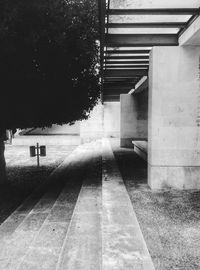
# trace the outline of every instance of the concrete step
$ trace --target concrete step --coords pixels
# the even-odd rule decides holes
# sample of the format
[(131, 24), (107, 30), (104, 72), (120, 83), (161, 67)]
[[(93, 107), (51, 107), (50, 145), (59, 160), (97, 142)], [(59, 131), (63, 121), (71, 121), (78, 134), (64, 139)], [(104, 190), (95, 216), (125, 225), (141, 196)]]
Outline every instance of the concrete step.
[(102, 250), (101, 227), (101, 203), (102, 199), (101, 184), (101, 143), (90, 143), (90, 148), (92, 144), (94, 146), (88, 150), (87, 157), (89, 161), (89, 166), (86, 177), (83, 184), (68, 231), (65, 240), (56, 270), (63, 270), (67, 269), (72, 270), (100, 270), (102, 262)]
[(138, 270), (155, 270), (154, 266), (149, 253), (138, 222), (131, 202), (126, 189), (114, 157), (109, 141), (105, 139), (103, 142), (103, 162), (102, 167), (103, 173), (102, 196), (102, 242), (103, 258), (102, 260), (103, 270), (127, 270), (131, 269)]
[[(14, 220), (10, 219), (11, 226), (11, 230), (3, 224), (0, 228), (1, 243), (0, 241), (0, 270), (65, 270), (127, 270), (131, 269), (138, 270), (155, 270), (132, 205), (116, 163), (108, 140), (104, 139), (103, 141), (94, 142), (77, 147), (76, 149), (55, 172), (52, 176), (52, 181), (48, 188), (35, 204), (27, 212), (25, 204), (25, 211), (19, 212), (19, 210), (12, 216), (16, 218), (16, 226)], [(80, 194), (76, 184), (84, 179)], [(102, 158), (102, 142), (103, 144), (103, 161)], [(36, 196), (32, 198), (38, 198), (36, 193)]]
[[(73, 209), (78, 192), (75, 180), (76, 173), (69, 169), (77, 167), (69, 165), (76, 161), (78, 149), (76, 149), (63, 163), (51, 176), (49, 181), (36, 191), (0, 226), (0, 236), (1, 240), (0, 245), (0, 269), (52, 269), (50, 268), (45, 268), (48, 261), (48, 256), (53, 255), (56, 249), (57, 258), (59, 253), (57, 244), (60, 240), (60, 246), (62, 246), (62, 240), (58, 239), (64, 239), (64, 234), (66, 234), (67, 228)], [(47, 256), (45, 260), (38, 260), (41, 254)], [(50, 244), (49, 239), (51, 239), (56, 245)], [(81, 169), (78, 173), (82, 172), (82, 176), (84, 175)], [(82, 157), (81, 155), (80, 160), (81, 162)], [(34, 257), (33, 261), (30, 259)]]

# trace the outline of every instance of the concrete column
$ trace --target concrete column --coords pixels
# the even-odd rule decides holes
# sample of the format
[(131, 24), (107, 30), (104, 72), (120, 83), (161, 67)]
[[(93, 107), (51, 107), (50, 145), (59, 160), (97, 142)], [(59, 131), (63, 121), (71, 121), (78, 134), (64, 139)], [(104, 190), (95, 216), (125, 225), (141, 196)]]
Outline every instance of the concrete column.
[(144, 90), (143, 92), (133, 95), (128, 94), (124, 94), (120, 95), (121, 110), (120, 131), (120, 143), (121, 147), (133, 147), (132, 142), (132, 140), (147, 140), (147, 129), (148, 125), (147, 124), (148, 102), (148, 94), (147, 90)]
[(154, 47), (151, 54), (150, 59), (149, 86), (149, 104), (148, 149), (148, 183), (152, 189), (170, 188), (187, 189), (200, 189), (200, 47), (196, 46), (188, 46), (186, 47)]

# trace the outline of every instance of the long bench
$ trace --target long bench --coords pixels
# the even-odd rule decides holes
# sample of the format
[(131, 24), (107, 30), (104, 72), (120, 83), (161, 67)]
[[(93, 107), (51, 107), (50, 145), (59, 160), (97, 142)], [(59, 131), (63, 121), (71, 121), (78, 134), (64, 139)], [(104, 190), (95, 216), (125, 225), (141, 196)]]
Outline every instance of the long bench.
[(146, 162), (148, 158), (148, 154), (147, 152), (148, 142), (143, 140), (144, 141), (132, 141), (132, 143), (134, 146), (134, 151), (142, 158), (143, 158)]

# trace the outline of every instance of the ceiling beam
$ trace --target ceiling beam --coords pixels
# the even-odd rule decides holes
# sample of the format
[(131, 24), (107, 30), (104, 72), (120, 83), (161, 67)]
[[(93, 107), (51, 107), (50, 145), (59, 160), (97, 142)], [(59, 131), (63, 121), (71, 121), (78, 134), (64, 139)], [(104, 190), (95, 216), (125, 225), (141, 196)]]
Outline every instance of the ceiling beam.
[(142, 77), (140, 81), (135, 85), (135, 89), (133, 89), (128, 93), (131, 94), (136, 94), (141, 92), (148, 88), (148, 78), (149, 77), (145, 76), (143, 77)]
[(107, 10), (107, 14), (112, 15), (192, 15), (198, 13), (199, 9), (197, 8), (170, 8), (172, 9), (167, 8), (164, 8), (160, 9), (111, 9)]
[(108, 64), (118, 64), (116, 65), (125, 64), (133, 64), (131, 65), (135, 64), (138, 65), (139, 64), (144, 65), (145, 64), (149, 64), (149, 60), (135, 61), (128, 61), (124, 60), (126, 61), (106, 61), (103, 63), (107, 65)]
[(112, 69), (119, 68), (123, 68), (121, 69), (126, 68), (144, 68), (148, 69), (150, 67), (147, 65), (106, 65), (106, 68), (110, 68)]
[(107, 34), (105, 37), (105, 42), (107, 46), (115, 47), (116, 46), (122, 47), (135, 46), (177, 46), (178, 44), (178, 38), (176, 34)]
[(116, 102), (120, 101), (120, 95), (119, 94), (117, 95), (103, 95), (103, 101), (106, 102)]
[(113, 90), (117, 90), (115, 91), (119, 90), (118, 91), (121, 89), (122, 89), (126, 90), (124, 89), (128, 90), (134, 86), (136, 84), (131, 84), (127, 85), (129, 84), (126, 84), (122, 85), (124, 84), (119, 85), (115, 84), (110, 85), (108, 84), (104, 84), (104, 89)]
[(104, 78), (104, 83), (108, 83), (112, 84), (111, 83), (120, 85), (121, 84), (125, 84), (127, 83), (134, 84), (138, 81), (139, 77), (137, 78)]
[(110, 23), (105, 25), (109, 28), (182, 28), (186, 26), (186, 22), (146, 22), (148, 23), (142, 22), (144, 23)]
[(134, 84), (132, 87), (126, 88), (128, 87), (114, 88), (108, 88), (104, 87), (104, 94), (112, 94), (110, 95), (114, 94), (117, 94), (126, 93), (130, 92), (131, 88), (134, 88)]
[(145, 60), (149, 59), (149, 56), (144, 56), (140, 55), (142, 56), (104, 56), (104, 59), (112, 59), (110, 60), (118, 59), (116, 60), (123, 59), (130, 59), (131, 60), (136, 59), (140, 60), (138, 59), (147, 59)]
[(149, 54), (150, 50), (148, 49), (146, 50), (108, 50), (103, 53), (106, 54), (110, 54), (108, 55), (113, 54)]
[(129, 78), (133, 77), (138, 76), (136, 77), (140, 76), (144, 76), (147, 75), (148, 71), (146, 70), (142, 70), (126, 69), (109, 69), (107, 70), (108, 69), (104, 70), (104, 77), (131, 77)]

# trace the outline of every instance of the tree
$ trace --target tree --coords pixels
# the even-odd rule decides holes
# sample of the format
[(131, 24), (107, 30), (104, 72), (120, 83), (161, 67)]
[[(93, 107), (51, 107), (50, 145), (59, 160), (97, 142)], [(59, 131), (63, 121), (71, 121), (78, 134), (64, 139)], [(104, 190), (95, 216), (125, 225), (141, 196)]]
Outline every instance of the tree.
[[(4, 164), (3, 155), (4, 147), (2, 143), (3, 135), (5, 129), (37, 127), (47, 127), (53, 124), (58, 124), (71, 123), (77, 120), (86, 119), (89, 113), (96, 103), (99, 96), (99, 80), (97, 72), (98, 61), (98, 46), (97, 41), (99, 37), (98, 26), (97, 4), (95, 0), (1, 0), (0, 5), (0, 76), (1, 80), (0, 109), (0, 153), (1, 164)], [(5, 174), (2, 170), (4, 165), (0, 166), (0, 170), (2, 171), (1, 180), (3, 180)]]

